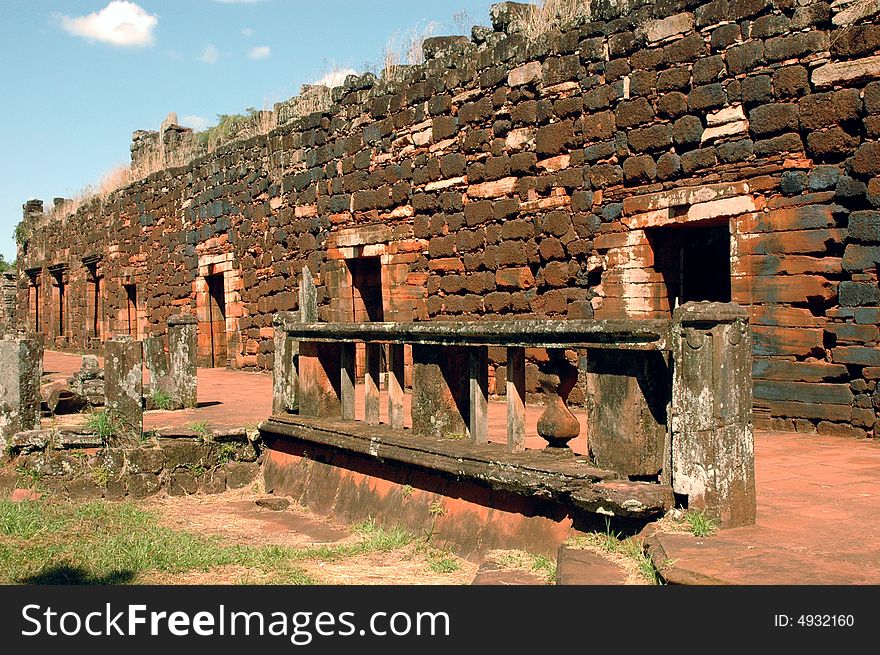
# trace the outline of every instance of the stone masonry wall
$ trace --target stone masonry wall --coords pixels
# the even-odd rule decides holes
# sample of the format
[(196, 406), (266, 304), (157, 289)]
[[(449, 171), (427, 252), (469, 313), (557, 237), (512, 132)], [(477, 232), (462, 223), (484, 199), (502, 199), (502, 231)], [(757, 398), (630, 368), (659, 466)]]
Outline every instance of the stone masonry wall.
[(16, 297), (17, 293), (15, 276), (15, 272), (2, 272), (0, 275), (0, 334), (5, 332), (12, 333), (16, 332)]
[[(625, 6), (594, 3), (594, 20), (527, 42), (510, 20), (522, 7), (508, 2), (492, 8), (493, 29), (475, 28), (472, 39), (442, 36), (425, 42), (426, 64), (408, 70), (402, 81), (353, 76), (333, 92), (333, 108), (288, 123), (265, 136), (232, 143), (183, 167), (163, 171), (34, 231), (19, 254), (19, 317), (34, 326), (34, 295), (40, 294), (41, 328), (56, 345), (83, 348), (120, 331), (161, 334), (171, 313), (198, 314), (200, 335), (210, 334), (211, 276), (222, 276), (225, 312), (214, 334), (225, 341), (225, 360), (234, 367), (272, 367), (274, 311), (296, 309), (298, 277), (305, 264), (316, 277), (321, 320), (351, 320), (358, 298), (352, 258), (379, 257), (384, 320), (462, 320), (516, 317), (669, 317), (680, 287), (666, 241), (687, 242), (688, 228), (719, 225), (729, 237), (730, 298), (749, 310), (754, 330), (756, 426), (855, 436), (873, 435), (880, 410), (880, 285), (880, 54), (879, 4), (794, 0), (632, 0)], [(96, 287), (102, 308), (100, 333), (91, 318)]]

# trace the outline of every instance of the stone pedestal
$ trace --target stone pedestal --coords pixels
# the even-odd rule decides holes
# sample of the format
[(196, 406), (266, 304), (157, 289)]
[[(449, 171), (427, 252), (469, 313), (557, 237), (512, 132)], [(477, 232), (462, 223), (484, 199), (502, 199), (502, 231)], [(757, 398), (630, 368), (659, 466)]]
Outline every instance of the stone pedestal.
[(587, 409), (587, 439), (591, 460), (598, 466), (626, 476), (657, 476), (664, 466), (664, 449), (667, 437), (667, 406), (670, 400), (672, 378), (667, 355), (658, 351), (634, 351), (594, 348), (588, 350), (584, 363)]
[(412, 417), (412, 430), (416, 434), (447, 438), (466, 438), (469, 433), (470, 414), (469, 407), (470, 377), (469, 354), (467, 348), (454, 346), (438, 346), (414, 344), (412, 348), (413, 360)]
[(724, 527), (754, 524), (756, 512), (752, 415), (751, 354), (751, 334), (746, 311), (737, 305), (729, 303), (690, 302), (675, 310), (673, 318), (673, 347), (674, 369), (672, 397), (671, 482), (675, 493), (687, 496), (689, 509), (703, 510), (718, 519)]
[(169, 392), (177, 406), (185, 408), (197, 408), (197, 318), (190, 315), (179, 315), (168, 318), (169, 367), (168, 372)]
[(164, 345), (164, 339), (157, 336), (149, 336), (144, 338), (142, 343), (143, 347), (144, 363), (147, 369), (149, 376), (149, 381), (148, 394), (152, 395), (159, 391), (167, 391), (168, 363)]
[(25, 430), (32, 430), (40, 427), (40, 381), (42, 370), (42, 342), (34, 338), (7, 338), (0, 339), (0, 457), (4, 456), (8, 442), (15, 433)]
[(113, 440), (119, 444), (137, 444), (141, 440), (143, 425), (143, 410), (142, 401), (143, 395), (142, 372), (143, 367), (142, 346), (140, 342), (134, 341), (129, 337), (120, 336), (107, 341), (105, 345), (105, 375), (106, 405), (113, 427)]
[[(289, 337), (283, 329), (283, 317), (276, 316), (280, 320), (275, 322), (274, 331), (273, 395), (273, 413), (282, 413), (293, 412), (297, 407), (296, 390), (298, 383), (297, 360), (299, 353), (299, 343)], [(287, 316), (291, 313), (283, 313)]]

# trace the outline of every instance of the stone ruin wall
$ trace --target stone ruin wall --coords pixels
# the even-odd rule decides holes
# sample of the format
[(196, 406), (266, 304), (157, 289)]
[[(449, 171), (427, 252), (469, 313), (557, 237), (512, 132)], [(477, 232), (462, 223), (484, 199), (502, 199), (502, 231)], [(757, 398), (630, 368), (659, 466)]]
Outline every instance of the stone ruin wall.
[[(427, 62), (397, 82), (355, 76), (333, 91), (333, 109), (305, 116), (262, 137), (232, 143), (183, 167), (165, 170), (35, 231), (19, 254), (19, 318), (34, 325), (34, 294), (40, 293), (41, 328), (58, 347), (86, 348), (100, 343), (88, 319), (92, 277), (101, 277), (102, 336), (127, 331), (126, 285), (137, 285), (138, 334), (163, 334), (167, 317), (183, 310), (204, 318), (208, 292), (205, 275), (224, 276), (229, 366), (266, 369), (273, 365), (273, 313), (297, 308), (297, 277), (307, 264), (318, 284), (320, 320), (351, 320), (358, 301), (347, 259), (380, 256), (385, 321), (502, 319), (513, 317), (669, 317), (671, 300), (661, 244), (669, 226), (729, 225), (731, 299), (748, 309), (754, 327), (755, 426), (854, 436), (873, 435), (880, 410), (878, 328), (880, 321), (880, 138), (880, 17), (871, 14), (877, 3), (849, 4), (787, 0), (632, 1), (627, 11), (596, 1), (593, 22), (547, 34), (531, 45), (508, 25), (518, 7), (509, 3), (493, 9), (494, 29), (475, 29), (473, 38), (439, 38), (426, 41)], [(52, 305), (61, 278), (68, 308), (63, 338)], [(495, 383), (504, 380), (503, 352), (493, 353)], [(536, 367), (529, 365), (529, 387), (536, 387)], [(859, 11), (854, 27), (839, 27)]]
[(0, 337), (5, 333), (15, 333), (17, 330), (16, 315), (16, 294), (17, 296), (15, 274), (12, 270), (7, 272), (0, 272)]

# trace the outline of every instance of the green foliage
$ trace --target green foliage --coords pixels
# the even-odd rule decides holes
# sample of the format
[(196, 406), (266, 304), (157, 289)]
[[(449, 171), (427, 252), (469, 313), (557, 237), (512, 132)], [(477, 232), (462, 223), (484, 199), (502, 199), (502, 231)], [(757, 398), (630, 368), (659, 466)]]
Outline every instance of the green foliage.
[(0, 272), (4, 272), (14, 270), (16, 266), (16, 262), (9, 263), (5, 261), (4, 255), (0, 252)]
[(717, 531), (718, 527), (714, 519), (704, 512), (689, 511), (684, 517), (689, 526), (691, 533), (697, 537), (705, 537), (712, 536)]
[(20, 487), (37, 490), (43, 488), (44, 473), (40, 470), (35, 468), (31, 468), (23, 466), (16, 467), (17, 483)]
[(434, 517), (444, 516), (447, 513), (440, 500), (436, 501), (432, 502), (428, 509), (429, 514)]
[(90, 475), (95, 484), (105, 489), (111, 477), (111, 471), (105, 466), (93, 468)]
[(205, 466), (200, 463), (196, 464), (190, 463), (185, 466), (194, 477), (198, 478), (204, 475), (206, 472)]
[(640, 575), (651, 584), (660, 584), (660, 580), (651, 558), (645, 553), (642, 541), (636, 538), (621, 539), (621, 533), (612, 531), (609, 521), (606, 517), (606, 528), (604, 532), (596, 532), (566, 540), (566, 545), (573, 548), (580, 548), (591, 547), (608, 553), (626, 557), (634, 562)]
[(202, 420), (190, 423), (187, 427), (193, 431), (203, 436), (204, 437), (209, 435), (210, 431), (207, 421)]
[(174, 405), (173, 399), (168, 393), (163, 390), (157, 390), (152, 394), (151, 399), (153, 406), (160, 410), (172, 410)]
[(85, 424), (88, 429), (98, 435), (105, 443), (118, 431), (119, 427), (115, 419), (110, 410), (103, 410), (91, 413), (88, 417)]
[(236, 446), (232, 443), (224, 443), (220, 445), (218, 456), (218, 463), (221, 465), (225, 464), (235, 459), (236, 451)]
[(14, 238), (18, 246), (22, 246), (29, 241), (32, 235), (32, 231), (30, 227), (23, 222), (21, 222), (16, 225), (14, 232)]

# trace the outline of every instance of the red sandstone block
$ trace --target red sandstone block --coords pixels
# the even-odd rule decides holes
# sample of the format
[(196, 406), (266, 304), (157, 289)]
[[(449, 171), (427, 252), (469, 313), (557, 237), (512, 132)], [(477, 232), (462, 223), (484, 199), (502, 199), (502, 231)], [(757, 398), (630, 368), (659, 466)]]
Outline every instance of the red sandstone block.
[(611, 249), (604, 255), (606, 269), (619, 268), (639, 268), (650, 267), (654, 265), (654, 251), (650, 245)]
[(648, 246), (650, 243), (644, 230), (629, 230), (621, 232), (611, 232), (599, 234), (594, 237), (594, 247), (598, 250), (602, 250), (635, 246)]
[(464, 272), (465, 268), (461, 258), (450, 257), (446, 258), (431, 259), (429, 262), (429, 268), (431, 271), (444, 272)]
[(781, 355), (788, 355), (807, 356), (815, 352), (824, 352), (823, 329), (775, 327), (756, 325), (752, 327), (753, 339), (753, 351), (755, 355), (764, 355), (768, 356)]
[(849, 375), (847, 366), (820, 361), (814, 362), (802, 362), (780, 359), (756, 358), (753, 363), (753, 378), (758, 379), (783, 380), (806, 382), (822, 382), (830, 380), (847, 380)]
[(840, 244), (846, 236), (846, 230), (837, 228), (827, 229), (792, 231), (786, 231), (771, 233), (745, 234), (741, 236), (737, 243), (738, 255), (788, 253), (825, 253), (830, 245)]
[(741, 233), (770, 232), (826, 228), (833, 227), (835, 223), (831, 206), (825, 205), (807, 205), (800, 207), (793, 207), (778, 209), (770, 211), (743, 215), (734, 220), (736, 230)]
[(535, 278), (531, 271), (528, 267), (520, 267), (522, 268), (503, 269), (496, 271), (496, 284), (499, 289), (527, 289), (533, 287), (535, 283)]
[(629, 215), (643, 213), (675, 206), (690, 205), (749, 193), (749, 185), (745, 182), (739, 182), (676, 188), (660, 192), (626, 197), (623, 202), (624, 214)]
[(808, 298), (815, 297), (830, 300), (836, 297), (837, 289), (837, 284), (819, 276), (797, 275), (793, 276), (771, 276), (735, 277), (731, 279), (732, 295), (735, 301), (747, 304), (762, 303), (806, 302)]
[(842, 270), (842, 257), (812, 257), (804, 255), (750, 255), (731, 258), (731, 275), (751, 275), (756, 276), (783, 273), (790, 275), (805, 274), (839, 274)]
[(771, 326), (804, 327), (824, 327), (827, 319), (814, 316), (809, 310), (801, 308), (794, 308), (782, 305), (753, 305), (749, 307), (752, 323)]
[(849, 405), (839, 405), (824, 403), (806, 403), (786, 401), (761, 401), (761, 406), (766, 407), (773, 416), (782, 417), (818, 419), (837, 421), (851, 421), (852, 409)]

